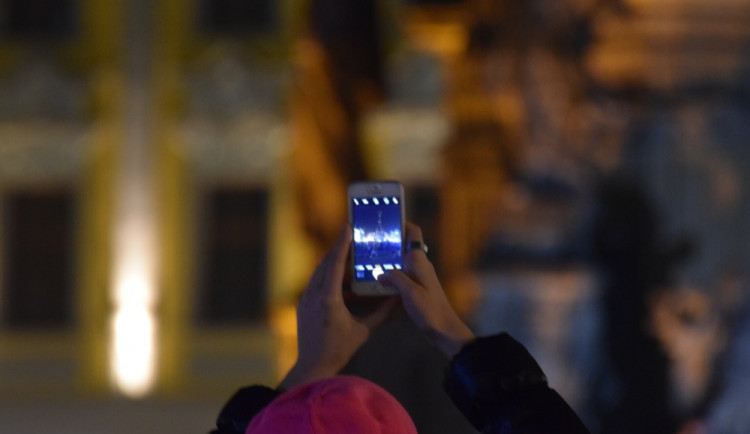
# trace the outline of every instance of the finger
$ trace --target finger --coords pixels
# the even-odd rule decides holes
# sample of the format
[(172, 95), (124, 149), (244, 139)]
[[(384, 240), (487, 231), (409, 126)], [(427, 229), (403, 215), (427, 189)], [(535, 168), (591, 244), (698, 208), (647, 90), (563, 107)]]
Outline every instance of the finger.
[[(415, 249), (407, 252), (404, 257), (404, 271), (415, 280), (422, 285), (429, 287), (441, 287), (433, 265), (423, 250), (419, 249)], [(412, 223), (406, 223), (407, 232), (407, 242), (412, 242), (416, 241), (423, 242), (421, 229), (416, 225)]]
[[(426, 253), (420, 249), (414, 249), (406, 252), (404, 258), (404, 265), (407, 271), (420, 281), (434, 273), (434, 268), (427, 257)], [(411, 222), (406, 222), (405, 227), (406, 243), (417, 242), (424, 242), (421, 228), (417, 225)]]
[[(422, 243), (424, 242), (422, 232), (420, 227), (415, 224), (410, 222), (405, 222), (406, 242), (407, 247), (411, 243), (415, 242)], [(405, 262), (416, 257), (420, 257), (424, 260), (428, 261), (425, 250), (420, 249), (410, 249), (405, 254)]]
[(398, 270), (393, 270), (378, 276), (378, 281), (382, 284), (394, 288), (403, 296), (411, 298), (413, 293), (420, 290), (421, 286), (406, 274)]
[(405, 258), (404, 265), (404, 271), (421, 285), (432, 288), (441, 287), (439, 280), (435, 271), (434, 267), (424, 254), (416, 254), (409, 257)]
[(325, 256), (321, 260), (315, 269), (306, 289), (305, 293), (315, 292), (319, 292), (323, 290), (330, 265), (332, 261), (332, 255), (335, 250), (335, 247), (327, 252)]
[(394, 296), (382, 302), (382, 303), (376, 310), (365, 317), (358, 320), (367, 327), (370, 332), (374, 331), (378, 327), (384, 323), (390, 316), (399, 304), (399, 297)]
[(301, 296), (300, 300), (309, 298), (312, 294), (321, 293), (324, 282), (327, 268), (327, 264), (328, 254), (323, 259), (318, 265), (315, 269), (313, 274), (310, 279), (307, 286)]
[(423, 241), (423, 237), (421, 229), (419, 226), (411, 222), (405, 222), (405, 233), (407, 242), (418, 241)]
[(343, 300), (342, 290), (346, 264), (351, 242), (351, 228), (347, 223), (343, 227), (336, 246), (330, 252), (330, 262), (328, 265), (323, 286), (323, 290), (327, 292), (327, 295), (336, 299)]

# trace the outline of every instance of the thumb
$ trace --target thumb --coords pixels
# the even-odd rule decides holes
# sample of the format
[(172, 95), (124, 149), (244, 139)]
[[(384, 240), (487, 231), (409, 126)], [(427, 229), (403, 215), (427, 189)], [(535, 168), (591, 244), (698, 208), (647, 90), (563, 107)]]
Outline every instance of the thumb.
[(421, 287), (407, 275), (401, 271), (397, 270), (393, 270), (378, 276), (378, 280), (381, 284), (395, 288), (400, 293), (402, 297), (407, 297), (412, 298), (412, 294), (418, 290)]

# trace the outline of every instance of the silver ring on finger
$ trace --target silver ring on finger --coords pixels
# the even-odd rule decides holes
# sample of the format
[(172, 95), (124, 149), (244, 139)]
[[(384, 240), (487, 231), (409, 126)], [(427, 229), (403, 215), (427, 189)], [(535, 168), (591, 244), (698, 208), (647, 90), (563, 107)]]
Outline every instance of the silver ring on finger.
[(428, 246), (423, 242), (421, 241), (411, 241), (407, 243), (406, 247), (406, 251), (408, 252), (414, 250), (421, 250), (426, 254), (429, 250)]

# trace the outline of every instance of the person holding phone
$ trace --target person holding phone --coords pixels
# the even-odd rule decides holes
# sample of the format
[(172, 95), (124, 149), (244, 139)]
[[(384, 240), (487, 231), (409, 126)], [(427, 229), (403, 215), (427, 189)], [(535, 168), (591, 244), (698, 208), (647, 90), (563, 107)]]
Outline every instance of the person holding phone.
[(481, 432), (493, 434), (585, 434), (589, 432), (575, 413), (557, 393), (549, 387), (541, 369), (522, 345), (506, 334), (477, 338), (451, 307), (425, 251), (420, 227), (407, 222), (405, 230), (407, 250), (404, 256), (403, 270), (392, 270), (377, 277), (379, 282), (397, 290), (398, 295), (385, 298), (378, 308), (364, 317), (355, 317), (346, 307), (343, 294), (348, 256), (352, 239), (352, 229), (346, 224), (337, 243), (317, 267), (298, 304), (298, 360), (276, 389), (256, 385), (242, 389), (226, 404), (217, 421), (218, 433), (240, 433), (255, 434), (292, 432), (297, 433), (417, 433), (406, 412), (392, 396), (375, 384), (359, 378), (338, 375), (352, 356), (400, 302), (411, 320), (451, 361), (444, 382), (445, 389), (464, 416)]

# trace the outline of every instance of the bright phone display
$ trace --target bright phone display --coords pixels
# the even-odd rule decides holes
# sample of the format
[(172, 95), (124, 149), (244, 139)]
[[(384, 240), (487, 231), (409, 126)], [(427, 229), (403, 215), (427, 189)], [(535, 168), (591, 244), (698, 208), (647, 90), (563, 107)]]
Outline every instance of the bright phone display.
[(378, 275), (385, 271), (402, 268), (402, 205), (400, 196), (384, 196), (371, 195), (371, 196), (350, 197), (353, 231), (354, 277), (355, 281), (375, 281)]

